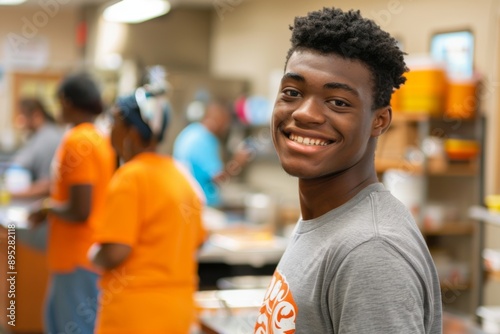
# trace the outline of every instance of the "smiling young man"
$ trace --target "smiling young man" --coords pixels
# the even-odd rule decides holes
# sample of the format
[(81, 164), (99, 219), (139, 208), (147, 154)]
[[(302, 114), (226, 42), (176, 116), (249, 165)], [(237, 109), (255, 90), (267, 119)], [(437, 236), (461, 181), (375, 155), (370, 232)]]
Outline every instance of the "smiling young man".
[(433, 262), (423, 238), (409, 211), (378, 182), (374, 161), (377, 138), (387, 130), (391, 121), (390, 95), (405, 81), (403, 75), (407, 70), (402, 52), (394, 39), (372, 21), (363, 18), (358, 11), (342, 11), (338, 9), (326, 8), (295, 19), (292, 29), (292, 42), (274, 109), (271, 128), (275, 147), (284, 171), (299, 178), (299, 194), (302, 217), (275, 272), (255, 326), (255, 333), (342, 333), (396, 334), (409, 333), (441, 333), (441, 302), (439, 282)]

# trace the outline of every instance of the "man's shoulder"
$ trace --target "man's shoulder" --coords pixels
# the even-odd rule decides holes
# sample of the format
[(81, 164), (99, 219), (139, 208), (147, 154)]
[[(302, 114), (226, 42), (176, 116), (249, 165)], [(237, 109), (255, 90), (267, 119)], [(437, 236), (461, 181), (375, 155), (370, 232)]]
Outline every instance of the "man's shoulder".
[(183, 130), (181, 132), (177, 137), (174, 144), (174, 156), (178, 154), (180, 150), (186, 152), (186, 150), (192, 151), (194, 150), (200, 153), (202, 153), (207, 150), (212, 149), (218, 145), (218, 141), (216, 137), (211, 133), (202, 125), (199, 123), (194, 123), (189, 125)]
[(196, 134), (203, 133), (205, 129), (201, 123), (195, 122), (197, 123), (191, 123), (186, 126), (179, 134), (179, 138), (180, 137), (188, 135), (192, 135)]
[(41, 128), (33, 137), (36, 138), (36, 142), (37, 142), (43, 145), (49, 145), (55, 143), (59, 143), (61, 140), (64, 134), (64, 130), (60, 127), (54, 124), (48, 124)]

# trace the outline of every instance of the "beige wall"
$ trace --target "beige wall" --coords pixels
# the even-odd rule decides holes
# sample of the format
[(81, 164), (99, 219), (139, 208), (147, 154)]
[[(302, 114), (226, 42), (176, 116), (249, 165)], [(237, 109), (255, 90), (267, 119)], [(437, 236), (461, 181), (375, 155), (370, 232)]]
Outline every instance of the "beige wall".
[(173, 68), (179, 70), (183, 69), (193, 71), (208, 72), (209, 62), (208, 62), (211, 20), (211, 16), (209, 10), (190, 10), (178, 9), (168, 14), (164, 17), (156, 20), (152, 20), (138, 25), (130, 26), (128, 43), (125, 46), (123, 55), (131, 57), (138, 55), (144, 64), (164, 64), (169, 68)]
[[(114, 24), (104, 23), (102, 19), (97, 19), (104, 8), (99, 7), (89, 12), (88, 17), (93, 23), (91, 34), (91, 41), (87, 56), (91, 61), (95, 61), (96, 55), (101, 52), (95, 48), (102, 42), (96, 37), (96, 33), (102, 36), (107, 26), (123, 35), (123, 41), (117, 44), (111, 35), (111, 40), (105, 42), (109, 52), (115, 52), (121, 54), (123, 58), (137, 61), (139, 65), (152, 65), (161, 64), (172, 70), (178, 71), (182, 70), (208, 73), (209, 67), (209, 54), (211, 27), (211, 11), (207, 9), (187, 9), (177, 8), (164, 16), (138, 24)], [(115, 36), (121, 39), (122, 36)]]
[[(41, 36), (49, 39), (50, 53), (49, 66), (58, 68), (74, 64), (78, 58), (75, 39), (76, 33), (76, 28), (78, 21), (77, 8), (61, 5), (58, 9), (55, 8), (48, 12), (39, 6), (23, 7), (24, 8), (6, 6), (1, 8), (0, 15), (0, 39), (1, 43), (0, 54), (0, 62), (3, 63), (5, 42), (9, 34), (15, 34), (22, 37), (25, 37), (28, 42), (34, 38)], [(32, 35), (28, 27), (31, 23), (37, 31)], [(45, 16), (47, 20), (42, 20)]]
[[(407, 0), (337, 0), (335, 6), (345, 9), (355, 8), (361, 10), (363, 15), (372, 18), (386, 30), (402, 41), (405, 51), (410, 55), (428, 52), (431, 35), (435, 32), (456, 29), (471, 28), (476, 37), (475, 62), (477, 69), (484, 77), (483, 112), (488, 115), (487, 162), (487, 193), (500, 192), (500, 166), (495, 162), (500, 160), (497, 143), (500, 143), (497, 131), (500, 118), (497, 107), (499, 88), (497, 56), (498, 52), (498, 24), (500, 13), (500, 2), (496, 0), (421, 0), (417, 1)], [(275, 69), (282, 69), (286, 52), (289, 47), (290, 32), (288, 28), (294, 17), (325, 6), (331, 6), (332, 1), (318, 0), (303, 1), (295, 0), (247, 0), (232, 2), (241, 4), (225, 8), (214, 15), (211, 56), (211, 70), (217, 74), (247, 76), (251, 82), (253, 93), (267, 96), (270, 88), (268, 84), (270, 72)]]
[[(491, 117), (489, 130), (492, 134), (488, 137), (490, 137), (490, 152), (496, 152), (496, 162), (491, 164), (491, 174), (496, 174), (496, 178), (492, 180), (492, 183), (496, 181), (495, 185), (493, 189), (489, 188), (490, 193), (500, 194), (500, 153), (498, 152), (500, 147), (500, 134), (498, 130), (500, 127), (500, 61), (500, 42), (497, 46), (496, 52), (493, 54), (497, 62), (496, 73), (497, 74), (495, 83), (497, 83), (494, 90), (493, 90), (496, 96), (497, 106), (497, 112)], [(497, 32), (496, 41), (500, 40), (500, 20), (498, 20), (497, 25)], [(500, 17), (500, 11), (499, 9), (498, 17)]]

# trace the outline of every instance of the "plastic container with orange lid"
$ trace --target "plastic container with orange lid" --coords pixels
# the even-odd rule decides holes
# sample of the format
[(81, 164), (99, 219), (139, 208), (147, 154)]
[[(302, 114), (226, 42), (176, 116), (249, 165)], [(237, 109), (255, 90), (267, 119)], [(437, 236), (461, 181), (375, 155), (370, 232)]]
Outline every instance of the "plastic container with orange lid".
[(448, 83), (445, 66), (443, 64), (436, 62), (426, 55), (422, 56), (408, 57), (406, 63), (410, 70), (405, 76), (407, 80), (400, 90), (398, 98), (399, 107), (403, 112), (414, 113), (416, 112), (429, 114), (437, 117), (443, 113)]

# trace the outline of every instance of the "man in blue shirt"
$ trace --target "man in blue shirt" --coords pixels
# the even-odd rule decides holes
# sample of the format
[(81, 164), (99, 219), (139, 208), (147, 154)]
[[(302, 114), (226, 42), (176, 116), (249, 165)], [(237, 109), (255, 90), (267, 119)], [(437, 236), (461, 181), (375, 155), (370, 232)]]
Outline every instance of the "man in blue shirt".
[[(175, 141), (173, 149), (173, 157), (187, 167), (203, 189), (207, 202), (209, 206), (216, 207), (221, 204), (219, 188), (221, 184), (231, 173), (226, 170), (221, 155), (221, 146), (220, 141), (228, 132), (231, 122), (231, 114), (228, 108), (220, 102), (211, 102), (207, 107), (204, 115), (200, 122), (193, 123), (187, 126), (178, 136)], [(235, 152), (231, 160), (233, 166), (242, 167), (247, 161), (249, 156), (249, 152), (245, 150), (240, 150)]]

